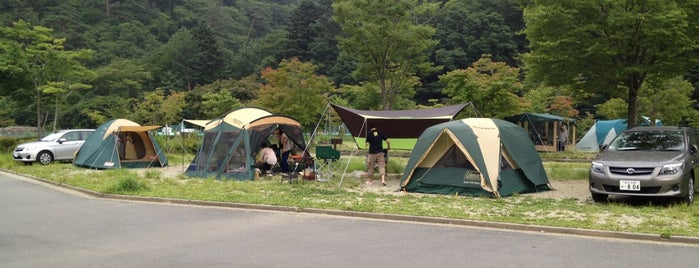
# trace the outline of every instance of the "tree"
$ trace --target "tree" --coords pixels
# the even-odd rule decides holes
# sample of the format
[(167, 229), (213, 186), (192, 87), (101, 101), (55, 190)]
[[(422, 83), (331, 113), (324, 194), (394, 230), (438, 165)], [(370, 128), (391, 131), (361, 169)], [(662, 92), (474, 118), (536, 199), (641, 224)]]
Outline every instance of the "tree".
[(620, 98), (613, 98), (602, 104), (594, 105), (597, 109), (597, 113), (600, 117), (608, 119), (613, 119), (624, 118), (628, 110), (628, 103)]
[(470, 63), (477, 61), (484, 54), (490, 54), (494, 61), (505, 62), (512, 67), (518, 67), (519, 63), (517, 59), (519, 53), (524, 51), (526, 42), (523, 36), (516, 34), (524, 28), (524, 22), (522, 16), (522, 9), (517, 0), (463, 0), (459, 1), (449, 1), (435, 19), (435, 26), (436, 30), (435, 39), (440, 41), (434, 51), (435, 63), (445, 66), (446, 71), (468, 68)]
[(381, 94), (381, 109), (389, 111), (393, 108), (395, 97), (400, 92), (405, 90), (400, 88), (409, 85), (405, 80), (411, 80), (417, 73), (428, 74), (437, 70), (428, 60), (429, 50), (436, 45), (436, 41), (431, 39), (435, 32), (434, 28), (426, 24), (425, 16), (435, 11), (439, 5), (415, 0), (383, 1), (363, 0), (342, 0), (332, 2), (335, 12), (334, 19), (340, 26), (344, 34), (339, 40), (341, 48), (349, 55), (357, 61), (357, 68), (352, 74), (361, 81), (366, 80), (379, 86)]
[(439, 77), (444, 86), (443, 93), (451, 97), (452, 103), (460, 103), (471, 102), (484, 117), (491, 117), (501, 118), (522, 112), (520, 108), (525, 105), (522, 98), (519, 97), (514, 93), (519, 91), (522, 86), (518, 79), (519, 75), (519, 69), (507, 66), (504, 62), (493, 62), (489, 55), (484, 55), (484, 57), (473, 63), (472, 67), (464, 70), (455, 70)]
[(641, 89), (640, 106), (639, 112), (648, 117), (651, 124), (655, 123), (656, 119), (660, 119), (665, 125), (671, 125), (688, 124), (694, 126), (699, 126), (699, 120), (697, 120), (698, 112), (692, 108), (696, 101), (690, 98), (693, 88), (689, 82), (679, 77), (659, 80), (650, 77)]
[[(7, 57), (3, 57), (0, 70), (16, 72), (29, 81), (35, 93), (34, 98), (36, 113), (36, 122), (40, 137), (51, 113), (43, 108), (44, 100), (42, 99), (45, 89), (52, 93), (66, 93), (69, 88), (84, 88), (81, 81), (92, 77), (92, 73), (83, 66), (81, 61), (90, 59), (92, 55), (92, 50), (80, 50), (72, 51), (64, 49), (63, 44), (65, 39), (54, 38), (51, 34), (53, 30), (40, 26), (34, 26), (21, 20), (8, 27), (0, 28), (1, 44), (0, 48), (7, 53)], [(57, 84), (67, 85), (60, 90), (54, 90)], [(54, 113), (54, 127), (58, 116)]]
[(316, 67), (310, 63), (301, 62), (296, 58), (289, 60), (282, 60), (278, 69), (267, 68), (261, 72), (261, 78), (265, 81), (259, 91), (258, 99), (252, 103), (266, 109), (276, 114), (281, 114), (290, 116), (296, 119), (305, 127), (313, 127), (317, 124), (318, 118), (322, 117), (323, 110), (327, 105), (327, 95), (333, 88), (332, 84), (327, 77), (320, 75), (314, 73)]
[(181, 118), (180, 114), (185, 105), (184, 97), (184, 93), (178, 92), (170, 92), (170, 95), (166, 95), (162, 89), (157, 89), (144, 95), (143, 100), (137, 99), (132, 100), (133, 113), (132, 115), (134, 121), (150, 125), (163, 125), (170, 124), (174, 122), (179, 122)]
[(340, 34), (339, 25), (332, 20), (332, 0), (302, 0), (294, 10), (290, 19), (287, 36), (288, 40), (285, 55), (286, 58), (297, 57), (302, 61), (312, 63), (318, 67), (318, 72), (324, 75), (328, 75), (339, 54), (336, 36)]
[(653, 0), (604, 0), (597, 1), (579, 0), (533, 0), (531, 4), (525, 8), (524, 17), (527, 26), (525, 32), (530, 43), (531, 52), (524, 56), (528, 78), (552, 85), (571, 85), (583, 88), (590, 93), (600, 89), (609, 99), (625, 91), (625, 100), (628, 104), (627, 116), (630, 128), (636, 125), (639, 96), (642, 85), (649, 76), (667, 78), (685, 74), (699, 62), (696, 52), (696, 44), (699, 39), (699, 21), (694, 13), (699, 7), (699, 0), (681, 1)]
[(240, 101), (231, 95), (231, 92), (224, 89), (213, 92), (205, 93), (202, 97), (202, 101), (201, 106), (204, 112), (204, 116), (207, 118), (214, 118), (230, 111), (233, 109), (241, 107), (242, 105)]

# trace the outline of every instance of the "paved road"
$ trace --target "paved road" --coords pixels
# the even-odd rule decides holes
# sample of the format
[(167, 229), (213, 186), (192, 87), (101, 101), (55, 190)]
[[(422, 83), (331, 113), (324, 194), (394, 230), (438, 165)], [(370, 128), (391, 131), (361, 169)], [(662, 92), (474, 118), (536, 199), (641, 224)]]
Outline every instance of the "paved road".
[(434, 224), (422, 224), (320, 215), (304, 213), (249, 210), (123, 201), (89, 197), (0, 172), (0, 267), (334, 267), (603, 267), (696, 267), (699, 262), (699, 247), (685, 244), (670, 244), (498, 230)]

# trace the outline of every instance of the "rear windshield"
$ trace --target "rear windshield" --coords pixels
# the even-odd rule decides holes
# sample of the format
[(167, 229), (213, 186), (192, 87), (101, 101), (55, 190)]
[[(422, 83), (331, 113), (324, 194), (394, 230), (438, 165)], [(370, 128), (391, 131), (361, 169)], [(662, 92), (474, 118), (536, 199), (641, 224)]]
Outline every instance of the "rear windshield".
[(631, 131), (623, 132), (613, 140), (608, 149), (614, 151), (639, 150), (666, 151), (678, 151), (686, 149), (682, 131), (658, 131)]

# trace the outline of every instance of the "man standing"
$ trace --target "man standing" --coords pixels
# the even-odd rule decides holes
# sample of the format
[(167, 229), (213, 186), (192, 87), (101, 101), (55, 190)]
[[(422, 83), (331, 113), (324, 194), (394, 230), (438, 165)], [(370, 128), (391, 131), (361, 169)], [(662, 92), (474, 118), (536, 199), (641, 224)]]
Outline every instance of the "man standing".
[(281, 152), (281, 161), (280, 166), (281, 164), (282, 173), (287, 174), (288, 176), (289, 168), (288, 159), (293, 147), (291, 141), (288, 137), (281, 129), (277, 129), (275, 134), (278, 136), (279, 140), (279, 145)]
[(558, 150), (556, 151), (565, 151), (565, 147), (567, 143), (568, 139), (568, 133), (567, 128), (565, 124), (561, 122), (559, 122), (559, 126), (558, 141)]
[(386, 186), (385, 178), (386, 172), (385, 152), (383, 148), (383, 141), (386, 141), (387, 147), (386, 151), (390, 149), (390, 143), (387, 137), (380, 131), (376, 129), (373, 125), (369, 125), (370, 128), (366, 135), (366, 143), (369, 144), (369, 151), (367, 167), (368, 176), (366, 182), (367, 185), (373, 185), (374, 166), (378, 165), (382, 185)]

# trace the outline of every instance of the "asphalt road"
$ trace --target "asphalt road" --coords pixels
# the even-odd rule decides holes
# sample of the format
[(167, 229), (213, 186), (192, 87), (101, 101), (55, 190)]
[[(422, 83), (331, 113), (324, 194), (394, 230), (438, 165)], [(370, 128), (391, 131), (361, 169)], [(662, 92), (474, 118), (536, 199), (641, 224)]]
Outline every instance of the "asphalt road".
[(0, 267), (334, 267), (611, 267), (696, 267), (699, 262), (699, 246), (684, 244), (617, 240), (568, 235), (510, 231), (459, 226), (365, 219), (304, 213), (165, 204), (94, 198), (0, 171)]

